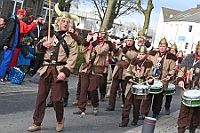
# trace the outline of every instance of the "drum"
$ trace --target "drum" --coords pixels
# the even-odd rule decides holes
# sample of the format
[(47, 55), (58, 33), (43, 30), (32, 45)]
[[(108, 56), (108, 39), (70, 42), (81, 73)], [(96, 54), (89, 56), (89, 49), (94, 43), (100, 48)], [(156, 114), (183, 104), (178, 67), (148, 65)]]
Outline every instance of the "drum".
[(145, 85), (132, 85), (131, 89), (133, 94), (140, 95), (148, 95), (149, 93), (149, 86)]
[(154, 79), (154, 84), (153, 85), (149, 85), (148, 83), (146, 84), (150, 86), (150, 92), (148, 93), (154, 94), (158, 94), (162, 92), (163, 90), (162, 91), (163, 83), (161, 81), (155, 80)]
[(164, 91), (164, 94), (167, 95), (173, 95), (175, 92), (175, 85), (171, 83), (168, 84), (168, 89)]
[(183, 98), (182, 102), (185, 106), (192, 107), (196, 107), (200, 106), (200, 90), (188, 90), (184, 92), (182, 96), (182, 100)]

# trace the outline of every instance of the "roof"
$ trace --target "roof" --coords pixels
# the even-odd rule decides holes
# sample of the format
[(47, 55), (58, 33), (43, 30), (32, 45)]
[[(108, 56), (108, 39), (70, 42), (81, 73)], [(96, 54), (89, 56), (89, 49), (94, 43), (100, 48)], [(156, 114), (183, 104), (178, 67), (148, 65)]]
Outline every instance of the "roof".
[(192, 8), (187, 10), (183, 11), (176, 10), (164, 7), (162, 7), (164, 19), (164, 22), (178, 21), (182, 21), (193, 22), (200, 23), (200, 8), (198, 8), (200, 6), (197, 6), (197, 8)]

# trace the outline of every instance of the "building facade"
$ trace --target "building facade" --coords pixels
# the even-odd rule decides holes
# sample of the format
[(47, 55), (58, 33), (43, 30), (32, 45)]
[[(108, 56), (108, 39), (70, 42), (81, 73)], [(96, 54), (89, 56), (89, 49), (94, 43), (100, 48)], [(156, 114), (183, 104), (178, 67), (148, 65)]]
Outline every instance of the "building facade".
[(175, 42), (178, 48), (179, 49), (183, 51), (184, 51), (185, 54), (190, 54), (194, 49), (197, 43), (200, 39), (200, 7), (198, 4), (196, 8), (192, 8), (185, 11), (181, 11), (164, 7), (162, 7), (160, 14), (159, 20), (156, 32), (156, 34), (154, 42), (154, 47), (157, 48), (159, 44), (160, 39), (164, 37), (166, 38), (169, 44), (169, 45)]

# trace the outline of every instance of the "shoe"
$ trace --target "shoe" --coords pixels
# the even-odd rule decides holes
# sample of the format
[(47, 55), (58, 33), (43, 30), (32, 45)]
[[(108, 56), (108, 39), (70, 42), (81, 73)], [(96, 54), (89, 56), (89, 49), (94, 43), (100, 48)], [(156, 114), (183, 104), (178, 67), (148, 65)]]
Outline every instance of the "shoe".
[(122, 122), (119, 124), (119, 127), (127, 127), (128, 123)]
[(170, 109), (168, 108), (165, 109), (165, 114), (168, 115), (170, 115)]
[(41, 130), (41, 126), (38, 126), (34, 124), (28, 128), (28, 131), (32, 132), (35, 131)]
[(138, 122), (137, 120), (133, 120), (131, 124), (131, 125), (136, 126)]
[(116, 110), (112, 107), (110, 106), (106, 108), (105, 111), (112, 111)]
[(123, 104), (119, 106), (122, 108), (124, 108), (124, 104)]
[(75, 114), (81, 114), (85, 111), (82, 111), (79, 109), (76, 111), (72, 113)]
[(48, 107), (53, 107), (53, 102), (51, 101), (45, 106)]
[(3, 78), (0, 79), (0, 84), (5, 85), (5, 82)]
[(153, 114), (153, 119), (154, 117), (157, 121), (158, 119), (158, 114)]
[(180, 133), (185, 133), (183, 132), (177, 132)]
[(60, 121), (62, 122), (57, 122), (56, 130), (57, 132), (61, 132), (63, 130), (64, 126), (64, 118)]
[(101, 102), (105, 101), (105, 95), (101, 95), (100, 101), (103, 101)]
[(106, 95), (106, 98), (109, 98), (110, 96), (111, 95)]
[(88, 100), (87, 103), (87, 105), (90, 105), (88, 106), (92, 105), (92, 101), (90, 100)]
[(195, 133), (195, 130), (189, 130), (189, 133)]
[(93, 110), (94, 115), (97, 115), (99, 111), (98, 107), (94, 107)]
[(68, 99), (64, 98), (63, 107), (67, 107), (68, 103)]
[(78, 105), (78, 100), (76, 100), (71, 104), (74, 105)]
[(145, 119), (145, 115), (143, 114), (142, 113), (139, 117), (139, 120), (144, 120)]

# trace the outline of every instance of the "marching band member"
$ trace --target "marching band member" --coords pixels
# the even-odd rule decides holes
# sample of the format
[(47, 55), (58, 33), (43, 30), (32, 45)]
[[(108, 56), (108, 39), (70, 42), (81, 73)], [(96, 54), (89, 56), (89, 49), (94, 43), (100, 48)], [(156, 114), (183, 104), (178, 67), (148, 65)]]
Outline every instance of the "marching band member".
[[(170, 113), (170, 108), (172, 99), (172, 95), (165, 95), (165, 100), (166, 98), (165, 103), (165, 111), (166, 115), (169, 115)], [(173, 44), (172, 44), (169, 50), (169, 52), (175, 55), (176, 57), (178, 50), (177, 52), (177, 47), (175, 43)], [(176, 71), (178, 71), (178, 66), (179, 68), (178, 64), (179, 66), (179, 61), (177, 57), (176, 64)], [(174, 76), (176, 76), (177, 73), (175, 72)], [(164, 92), (165, 94), (166, 89)], [(174, 80), (174, 77), (173, 78)]]
[[(81, 47), (81, 52), (84, 53), (84, 59), (85, 61), (82, 66), (81, 81), (81, 88), (79, 100), (78, 105), (78, 110), (72, 113), (75, 114), (85, 114), (86, 107), (87, 101), (87, 91), (89, 91), (92, 102), (93, 107), (93, 111), (94, 115), (97, 115), (99, 111), (98, 106), (99, 108), (99, 103), (98, 92), (97, 88), (98, 88), (100, 81), (100, 79), (104, 71), (105, 67), (106, 57), (109, 51), (110, 46), (109, 48), (111, 42), (106, 40), (107, 34), (107, 30), (108, 29), (101, 27), (99, 32), (99, 36), (96, 32), (93, 36), (93, 34), (88, 34), (87, 39), (88, 44)], [(91, 43), (89, 42), (94, 41)]]
[[(198, 89), (199, 87), (200, 69), (200, 41), (199, 41), (196, 47), (195, 52), (194, 54), (191, 54), (184, 58), (184, 59), (181, 64), (180, 68), (177, 75), (177, 82), (178, 86), (183, 88), (186, 92), (186, 90), (195, 88), (197, 86)], [(200, 107), (189, 107), (181, 103), (179, 115), (178, 120), (178, 133), (184, 133), (186, 129), (186, 126), (190, 125), (189, 126), (189, 132), (191, 133), (195, 133), (195, 131), (200, 121)], [(182, 91), (183, 93), (183, 90)]]
[(118, 127), (126, 127), (129, 121), (129, 116), (132, 104), (134, 105), (133, 116), (133, 120), (131, 124), (132, 125), (137, 125), (138, 119), (139, 119), (140, 105), (145, 96), (137, 95), (132, 94), (131, 87), (132, 84), (140, 83), (141, 82), (148, 81), (149, 85), (153, 83), (153, 75), (152, 71), (153, 65), (152, 61), (148, 60), (147, 57), (147, 49), (144, 45), (140, 47), (139, 51), (138, 56), (132, 59), (131, 62), (131, 63), (127, 69), (125, 80), (128, 82), (126, 87), (125, 96), (125, 101), (122, 116), (122, 123), (118, 125), (120, 126)]
[(119, 87), (120, 82), (121, 83), (122, 93), (123, 105), (124, 103), (124, 99), (125, 101), (124, 94), (126, 86), (125, 78), (125, 74), (124, 74), (129, 65), (130, 61), (135, 57), (137, 56), (137, 51), (134, 45), (134, 35), (131, 33), (130, 32), (127, 36), (127, 39), (124, 41), (127, 42), (122, 44), (124, 45), (115, 45), (115, 49), (113, 49), (113, 51), (114, 55), (112, 56), (116, 56), (118, 57), (118, 61), (115, 66), (113, 71), (112, 78), (112, 84), (110, 90), (109, 102), (109, 106), (104, 110), (107, 111), (114, 111), (115, 109), (116, 97), (117, 91)]
[[(148, 58), (153, 62), (154, 66), (153, 73), (157, 76), (159, 80), (162, 80), (163, 88), (160, 89), (165, 90), (168, 88), (168, 83), (175, 72), (175, 66), (176, 56), (170, 53), (167, 53), (167, 49), (168, 45), (167, 40), (164, 38), (160, 40), (159, 45), (159, 51), (153, 51), (149, 52), (149, 54)], [(152, 97), (153, 99), (153, 106), (152, 104), (153, 117), (157, 119), (159, 114), (161, 110), (163, 99), (163, 90), (161, 93), (157, 94), (150, 94), (148, 95), (146, 101), (145, 99), (142, 104), (141, 115), (143, 120), (146, 115), (147, 117), (151, 106), (152, 101)], [(154, 99), (153, 97), (154, 96)]]
[(61, 12), (58, 8), (58, 4), (59, 6), (58, 2), (55, 7), (55, 10), (58, 15), (58, 16), (55, 21), (55, 32), (52, 32), (51, 37), (45, 36), (37, 45), (37, 52), (44, 53), (44, 59), (42, 67), (37, 71), (40, 73), (40, 78), (37, 97), (36, 105), (33, 117), (33, 125), (28, 128), (28, 131), (32, 132), (34, 131), (41, 130), (41, 125), (44, 117), (46, 104), (46, 100), (50, 90), (51, 88), (51, 96), (50, 98), (53, 103), (53, 107), (55, 111), (56, 115), (57, 122), (56, 131), (59, 132), (63, 130), (64, 126), (64, 115), (63, 98), (65, 97), (66, 87), (66, 82), (67, 82), (71, 72), (72, 72), (75, 65), (78, 54), (78, 47), (77, 42), (73, 39), (69, 33), (67, 33), (68, 28), (70, 21), (70, 19), (73, 19), (71, 15), (70, 16), (68, 12)]

